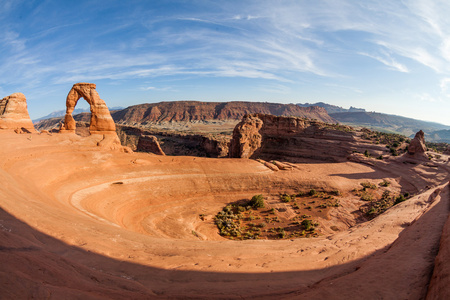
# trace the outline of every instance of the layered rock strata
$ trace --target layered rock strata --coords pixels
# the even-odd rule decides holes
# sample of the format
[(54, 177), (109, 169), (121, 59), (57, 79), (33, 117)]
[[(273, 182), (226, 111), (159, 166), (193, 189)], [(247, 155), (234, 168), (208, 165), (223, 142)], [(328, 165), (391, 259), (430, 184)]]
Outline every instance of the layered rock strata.
[(172, 122), (189, 122), (218, 121), (233, 120), (240, 121), (244, 115), (254, 113), (272, 114), (282, 116), (289, 116), (304, 117), (319, 120), (325, 122), (335, 123), (336, 121), (328, 115), (327, 111), (321, 107), (300, 107), (294, 104), (267, 103), (257, 102), (245, 102), (241, 101), (223, 102), (178, 101), (164, 102), (131, 106), (127, 108), (113, 113), (112, 115), (116, 123), (125, 125), (146, 124), (156, 124)]
[(35, 130), (31, 120), (28, 112), (26, 98), (24, 94), (20, 93), (15, 93), (0, 100), (0, 129), (13, 129), (18, 131), (16, 132), (35, 132)]
[(271, 115), (259, 114), (250, 114), (245, 116), (241, 122), (235, 127), (229, 149), (229, 157), (234, 158), (261, 158), (267, 160), (277, 160), (299, 162), (305, 160), (334, 161), (343, 161), (353, 152), (364, 152), (367, 148), (376, 153), (381, 153), (385, 151), (382, 146), (357, 141), (357, 134), (348, 126), (330, 124), (308, 119), (292, 117), (279, 117)]

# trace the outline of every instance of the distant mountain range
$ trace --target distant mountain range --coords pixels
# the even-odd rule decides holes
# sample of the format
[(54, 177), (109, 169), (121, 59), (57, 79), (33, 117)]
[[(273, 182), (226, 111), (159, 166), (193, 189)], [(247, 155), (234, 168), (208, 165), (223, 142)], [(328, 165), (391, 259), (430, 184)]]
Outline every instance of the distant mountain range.
[[(118, 107), (110, 107), (111, 114), (116, 123), (126, 125), (132, 125), (171, 122), (192, 122), (212, 120), (239, 120), (247, 113), (261, 113), (282, 116), (293, 116), (310, 118), (330, 123), (338, 123), (354, 126), (361, 126), (374, 130), (402, 134), (412, 138), (418, 130), (424, 130), (426, 140), (432, 142), (443, 142), (450, 143), (450, 126), (432, 122), (423, 121), (395, 115), (373, 112), (368, 112), (364, 109), (352, 107), (348, 109), (322, 102), (300, 104), (287, 104), (260, 102), (245, 102), (241, 101), (223, 102), (177, 101), (135, 105), (126, 108)], [(34, 120), (33, 123), (53, 118), (52, 122), (45, 122), (46, 126), (59, 123), (66, 110), (60, 110), (52, 113), (44, 117)], [(89, 109), (75, 109), (73, 115), (89, 112)], [(89, 119), (86, 115), (78, 118)], [(45, 124), (41, 122), (41, 126)]]
[(409, 137), (414, 137), (415, 133), (420, 130), (424, 130), (426, 140), (432, 142), (443, 142), (450, 143), (450, 126), (444, 125), (439, 123), (423, 121), (415, 119), (400, 116), (374, 112), (368, 112), (364, 109), (351, 107), (347, 109), (337, 106), (328, 104), (321, 102), (311, 104), (297, 104), (302, 107), (315, 106), (322, 107), (327, 110), (329, 115), (340, 123), (352, 126), (362, 126), (374, 130), (402, 134)]
[[(65, 115), (66, 111), (67, 110), (57, 110), (59, 111), (55, 111), (47, 115), (37, 119), (32, 120), (33, 123), (36, 123), (42, 120), (43, 120), (60, 117)], [(88, 108), (77, 108), (73, 111), (72, 115), (74, 115), (86, 112), (90, 112), (90, 109)], [(111, 106), (110, 111), (116, 110), (120, 110), (125, 108), (123, 107), (112, 107)]]
[(337, 113), (352, 112), (365, 112), (366, 110), (362, 108), (357, 108), (350, 106), (350, 108), (348, 109), (342, 108), (342, 107), (329, 104), (322, 102), (318, 102), (313, 104), (307, 103), (303, 103), (305, 104), (298, 103), (297, 105), (301, 107), (307, 107), (316, 106), (324, 108), (329, 114)]

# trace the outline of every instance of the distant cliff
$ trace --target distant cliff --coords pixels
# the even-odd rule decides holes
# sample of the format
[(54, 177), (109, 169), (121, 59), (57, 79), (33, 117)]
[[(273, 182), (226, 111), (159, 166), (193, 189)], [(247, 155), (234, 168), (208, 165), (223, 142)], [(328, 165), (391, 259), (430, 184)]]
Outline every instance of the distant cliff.
[(189, 101), (175, 101), (173, 102), (164, 102), (131, 106), (125, 109), (112, 113), (112, 116), (116, 123), (130, 125), (151, 123), (174, 122), (204, 121), (217, 120), (241, 120), (244, 115), (254, 113), (270, 114), (281, 116), (289, 116), (302, 117), (319, 120), (324, 122), (335, 123), (336, 121), (328, 115), (327, 111), (323, 108), (317, 107), (300, 107), (294, 104), (267, 103), (259, 102), (211, 102)]
[[(174, 122), (229, 121), (234, 121), (238, 123), (244, 115), (254, 113), (270, 114), (280, 116), (291, 116), (308, 118), (330, 123), (336, 123), (336, 120), (330, 117), (325, 109), (320, 107), (302, 107), (292, 104), (287, 104), (259, 102), (211, 102), (189, 101), (175, 101), (171, 102), (165, 102), (135, 105), (118, 111), (111, 111), (111, 115), (116, 124), (133, 126), (140, 125), (147, 125)], [(62, 121), (62, 117), (58, 117), (39, 121), (34, 125), (38, 130), (55, 128), (60, 121)], [(85, 121), (89, 122), (89, 113), (74, 115), (75, 121)]]

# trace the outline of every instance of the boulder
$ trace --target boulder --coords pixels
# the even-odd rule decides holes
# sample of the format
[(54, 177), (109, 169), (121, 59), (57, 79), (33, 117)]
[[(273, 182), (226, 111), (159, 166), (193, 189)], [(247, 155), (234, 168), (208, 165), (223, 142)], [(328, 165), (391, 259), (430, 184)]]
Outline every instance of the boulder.
[(36, 132), (33, 125), (28, 112), (26, 98), (24, 94), (20, 93), (15, 93), (0, 100), (0, 129), (14, 129), (12, 130), (21, 129), (17, 131), (28, 133), (29, 132)]

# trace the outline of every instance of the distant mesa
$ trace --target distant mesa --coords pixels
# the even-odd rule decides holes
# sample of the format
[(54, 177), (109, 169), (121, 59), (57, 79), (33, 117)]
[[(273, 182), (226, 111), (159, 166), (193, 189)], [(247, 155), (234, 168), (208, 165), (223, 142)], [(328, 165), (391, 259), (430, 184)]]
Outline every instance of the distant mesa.
[(91, 134), (115, 134), (116, 127), (106, 103), (100, 98), (96, 90), (96, 85), (92, 83), (75, 83), (67, 96), (66, 103), (66, 111), (64, 124), (61, 127), (60, 132), (68, 132), (75, 133), (76, 123), (72, 115), (72, 114), (79, 99), (84, 98), (90, 106), (91, 114), (90, 123), (90, 127), (89, 129)]
[(17, 131), (15, 132), (36, 132), (33, 125), (28, 112), (26, 98), (24, 94), (20, 93), (15, 93), (0, 100), (0, 129), (12, 129)]
[(117, 111), (112, 114), (113, 119), (119, 124), (125, 125), (146, 124), (156, 124), (172, 122), (187, 122), (218, 121), (240, 121), (245, 114), (258, 113), (282, 116), (289, 116), (302, 117), (319, 120), (324, 122), (337, 123), (334, 119), (330, 117), (324, 108), (318, 107), (302, 107), (292, 104), (235, 101), (229, 102), (212, 102), (190, 101), (173, 101), (148, 104), (143, 104), (131, 106), (123, 110)]

